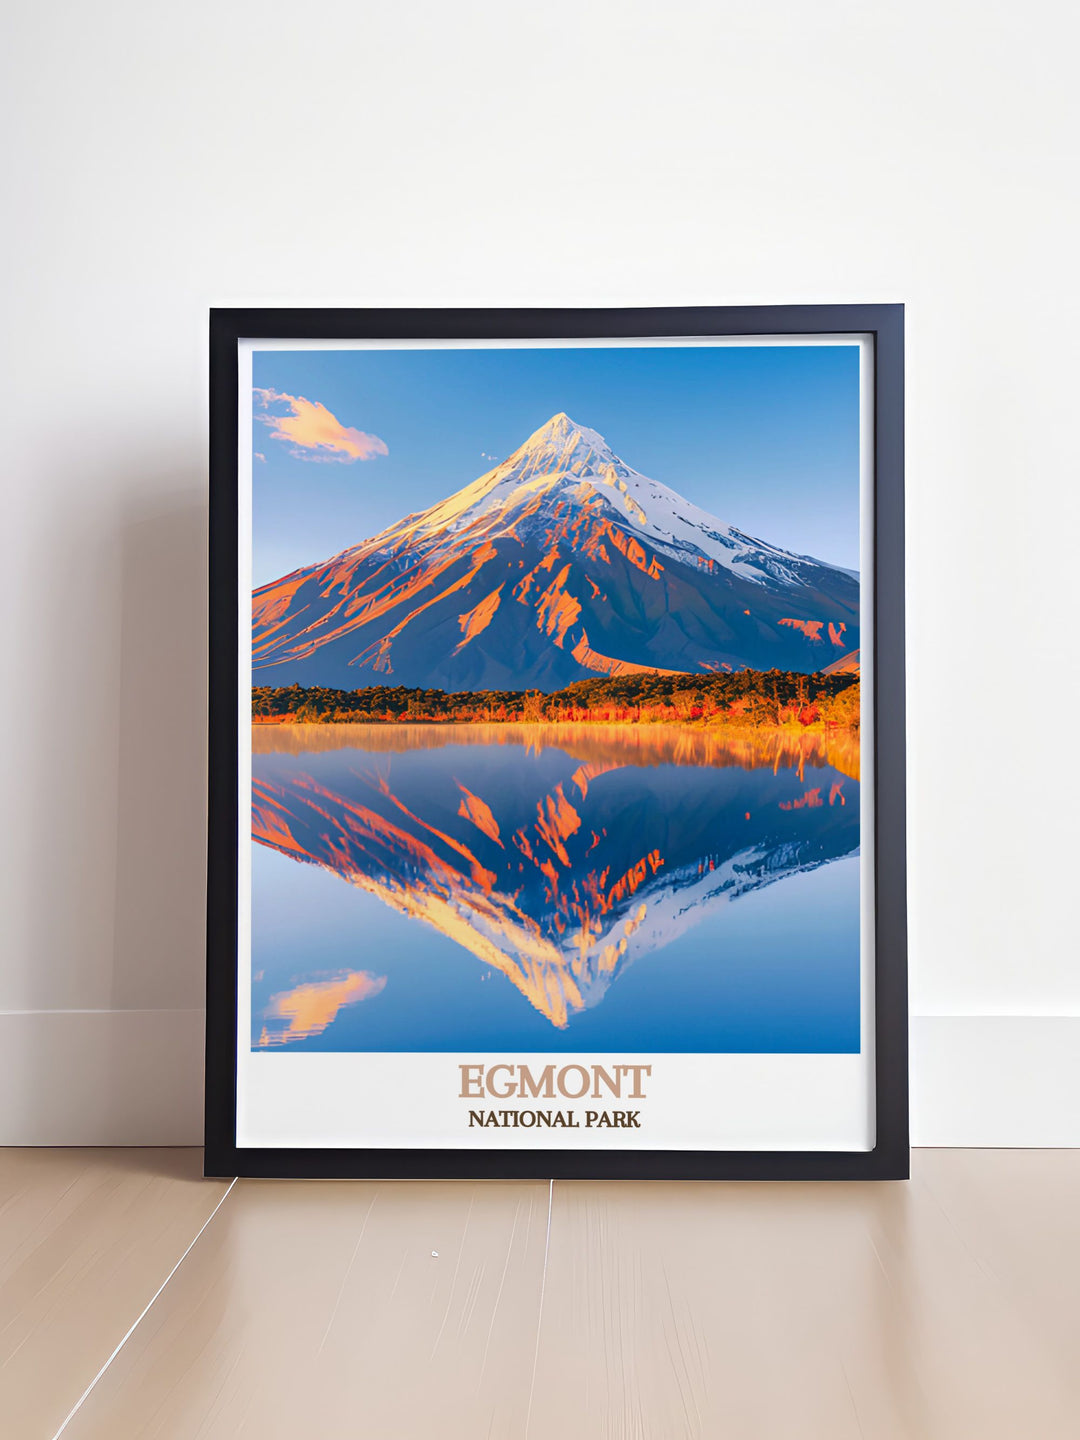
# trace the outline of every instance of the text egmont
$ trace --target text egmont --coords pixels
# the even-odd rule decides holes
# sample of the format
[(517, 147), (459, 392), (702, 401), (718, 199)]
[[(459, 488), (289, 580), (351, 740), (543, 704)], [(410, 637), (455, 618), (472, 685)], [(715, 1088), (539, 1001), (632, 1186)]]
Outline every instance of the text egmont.
[[(577, 1064), (536, 1066), (510, 1063), (460, 1065), (460, 1099), (548, 1099), (645, 1099), (644, 1080), (651, 1075), (651, 1066), (642, 1064), (590, 1065)], [(570, 1108), (552, 1109), (469, 1109), (468, 1128), (584, 1128), (599, 1128), (640, 1129), (640, 1110), (586, 1110), (580, 1115)]]
[(482, 1064), (463, 1064), (459, 1066), (461, 1081), (459, 1097), (463, 1099), (508, 1099), (513, 1098), (554, 1099), (645, 1099), (644, 1080), (651, 1075), (652, 1067), (646, 1064), (586, 1065), (572, 1063), (557, 1068), (553, 1063), (540, 1068), (522, 1064), (498, 1063), (490, 1066)]

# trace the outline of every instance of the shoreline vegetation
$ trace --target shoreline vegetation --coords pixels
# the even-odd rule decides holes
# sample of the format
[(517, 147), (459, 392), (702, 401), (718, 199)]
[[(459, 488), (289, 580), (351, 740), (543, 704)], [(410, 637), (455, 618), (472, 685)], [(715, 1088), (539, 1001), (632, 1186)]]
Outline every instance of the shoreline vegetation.
[(859, 675), (747, 670), (703, 676), (651, 672), (580, 681), (552, 694), (535, 691), (448, 691), (403, 687), (373, 686), (350, 691), (313, 686), (252, 687), (252, 721), (254, 725), (433, 724), (679, 725), (705, 729), (724, 728), (821, 732), (835, 730), (858, 731), (860, 720)]

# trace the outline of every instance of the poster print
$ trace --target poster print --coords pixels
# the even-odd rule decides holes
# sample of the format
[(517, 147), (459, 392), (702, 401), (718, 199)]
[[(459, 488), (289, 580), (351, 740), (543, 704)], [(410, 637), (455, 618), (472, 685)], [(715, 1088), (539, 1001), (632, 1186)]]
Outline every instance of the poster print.
[(453, 1151), (819, 1151), (866, 1155), (875, 1148), (872, 801), (864, 785), (873, 630), (867, 623), (873, 424), (873, 348), (859, 336), (495, 343), (252, 343), (239, 351), (239, 477), (241, 529), (241, 802), (251, 840), (240, 848), (236, 1133), (239, 1147)]

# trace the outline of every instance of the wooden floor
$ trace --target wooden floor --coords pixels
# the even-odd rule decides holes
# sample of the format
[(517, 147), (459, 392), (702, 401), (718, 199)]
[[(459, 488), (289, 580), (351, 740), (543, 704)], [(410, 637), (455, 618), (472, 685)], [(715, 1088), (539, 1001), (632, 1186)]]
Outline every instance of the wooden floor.
[(825, 1185), (524, 1183), (326, 1183), (201, 1181), (198, 1151), (0, 1150), (0, 1434), (7, 1440), (233, 1440), (237, 1437), (400, 1440), (714, 1440), (894, 1440), (1077, 1440), (1080, 1417), (1080, 1151), (917, 1151), (910, 1184)]

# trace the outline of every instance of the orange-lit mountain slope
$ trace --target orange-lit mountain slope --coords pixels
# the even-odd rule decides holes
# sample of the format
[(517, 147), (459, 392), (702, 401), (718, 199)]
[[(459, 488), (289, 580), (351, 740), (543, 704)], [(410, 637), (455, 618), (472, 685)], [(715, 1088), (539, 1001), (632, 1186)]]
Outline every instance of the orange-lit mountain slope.
[(728, 526), (625, 464), (597, 433), (559, 413), (540, 428), (507, 460), (442, 502), (329, 559), (259, 588), (253, 596), (253, 677), (256, 684), (316, 684), (350, 689), (381, 683), (449, 689), (534, 688), (549, 691), (586, 677), (656, 669), (697, 674), (744, 667), (817, 671), (859, 646), (859, 578), (848, 571), (779, 549)]
[(843, 656), (824, 667), (824, 673), (831, 674), (847, 674), (860, 672), (860, 653), (857, 649)]

